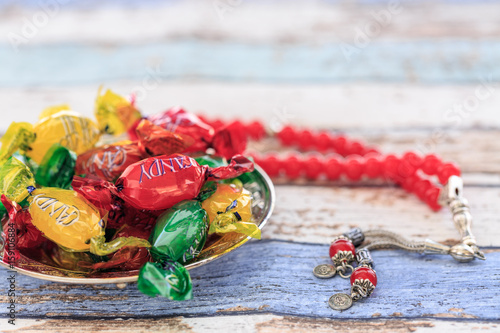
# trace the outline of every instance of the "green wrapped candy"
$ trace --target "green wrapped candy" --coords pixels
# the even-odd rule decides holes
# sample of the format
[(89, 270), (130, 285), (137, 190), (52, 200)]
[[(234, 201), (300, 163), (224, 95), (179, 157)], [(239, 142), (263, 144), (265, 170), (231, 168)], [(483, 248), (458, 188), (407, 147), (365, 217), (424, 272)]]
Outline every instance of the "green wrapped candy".
[(167, 260), (162, 263), (155, 263), (147, 262), (141, 269), (139, 273), (138, 284), (138, 289), (143, 293), (152, 297), (160, 295), (171, 300), (187, 300), (192, 299), (192, 284), (190, 276), (187, 270), (182, 265), (175, 261)]
[(45, 155), (40, 165), (36, 170), (35, 177), (37, 184), (49, 187), (56, 187), (64, 189), (68, 189), (70, 188), (75, 171), (76, 160), (77, 158), (76, 154), (60, 144), (57, 143), (52, 145)]
[(5, 194), (9, 200), (19, 203), (23, 201), (29, 194), (27, 187), (36, 185), (35, 184), (34, 176), (28, 166), (16, 158), (11, 156), (0, 168), (0, 194)]
[(152, 246), (150, 250), (152, 257), (155, 261), (164, 261), (168, 259), (185, 263), (196, 257), (201, 251), (205, 243), (206, 239), (208, 224), (208, 215), (201, 205), (199, 201), (193, 200), (186, 200), (175, 205), (160, 215), (153, 231), (149, 239)]
[[(141, 268), (138, 279), (138, 287), (140, 291), (149, 296), (161, 295), (172, 300), (184, 300), (192, 298), (192, 283), (188, 272), (182, 265), (194, 258), (201, 252), (206, 240), (208, 224), (208, 214), (201, 206), (200, 202), (196, 200), (186, 200), (175, 205), (158, 217), (156, 225), (149, 239), (151, 244), (150, 253), (156, 263), (147, 263)], [(207, 189), (208, 194), (211, 189)]]
[(198, 165), (206, 165), (212, 168), (214, 168), (222, 166), (227, 165), (227, 164), (223, 158), (211, 155), (204, 155), (202, 156), (193, 158), (197, 161)]

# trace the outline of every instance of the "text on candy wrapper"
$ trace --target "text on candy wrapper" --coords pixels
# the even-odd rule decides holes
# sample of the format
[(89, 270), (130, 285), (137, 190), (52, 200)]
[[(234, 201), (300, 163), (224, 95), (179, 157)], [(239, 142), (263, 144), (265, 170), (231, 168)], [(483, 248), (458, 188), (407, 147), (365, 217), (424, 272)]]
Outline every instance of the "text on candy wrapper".
[(191, 158), (183, 156), (176, 157), (165, 159), (154, 159), (148, 169), (145, 163), (141, 164), (141, 173), (139, 183), (142, 183), (144, 175), (148, 179), (152, 179), (153, 177), (157, 177), (165, 175), (168, 172), (174, 173), (179, 171), (190, 167), (193, 165), (193, 161)]
[(55, 216), (56, 223), (61, 225), (68, 226), (78, 221), (80, 216), (80, 210), (74, 206), (69, 206), (58, 201), (57, 199), (45, 196), (43, 194), (39, 194), (34, 197), (33, 201), (35, 205), (45, 212), (50, 206), (51, 208), (49, 214), (50, 218)]

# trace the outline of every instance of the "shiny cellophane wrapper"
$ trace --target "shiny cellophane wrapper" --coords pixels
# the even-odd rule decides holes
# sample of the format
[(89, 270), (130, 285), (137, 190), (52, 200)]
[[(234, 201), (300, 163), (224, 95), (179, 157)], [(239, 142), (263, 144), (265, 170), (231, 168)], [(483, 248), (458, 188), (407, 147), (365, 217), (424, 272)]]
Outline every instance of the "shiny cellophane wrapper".
[[(123, 283), (136, 281), (138, 276), (138, 270), (128, 271), (90, 271), (66, 269), (61, 266), (70, 267), (59, 264), (67, 259), (53, 257), (54, 249), (40, 248), (22, 252), (19, 258), (14, 265), (15, 269), (26, 275), (46, 280), (68, 283), (85, 283), (89, 284), (112, 283)], [(271, 215), (275, 200), (274, 188), (270, 179), (261, 168), (257, 166), (253, 172), (244, 174), (237, 178), (242, 181), (243, 187), (252, 193), (252, 213), (256, 224), (262, 229)], [(251, 238), (237, 233), (229, 233), (221, 236), (214, 234), (209, 236), (204, 248), (198, 257), (186, 264), (187, 269), (194, 268), (214, 260), (246, 243)], [(0, 265), (10, 268), (8, 264), (1, 259)], [(68, 262), (75, 258), (68, 258)]]

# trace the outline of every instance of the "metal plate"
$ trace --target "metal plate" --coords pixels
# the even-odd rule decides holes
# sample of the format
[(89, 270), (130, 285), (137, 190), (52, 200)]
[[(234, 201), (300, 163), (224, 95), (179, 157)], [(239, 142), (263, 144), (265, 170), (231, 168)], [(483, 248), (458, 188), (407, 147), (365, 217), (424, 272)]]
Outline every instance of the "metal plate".
[[(73, 270), (69, 270), (54, 266), (45, 264), (38, 261), (24, 253), (16, 262), (14, 269), (23, 274), (29, 276), (44, 280), (67, 283), (90, 284), (123, 283), (133, 282), (137, 281), (138, 275), (138, 270), (131, 271), (83, 272)], [(275, 194), (273, 185), (269, 177), (259, 166), (255, 165), (255, 170), (251, 173), (245, 174), (237, 178), (243, 182), (243, 186), (252, 193), (252, 211), (255, 223), (262, 229), (265, 225), (270, 217), (274, 208), (275, 200)], [(236, 233), (229, 233), (222, 236), (213, 235), (209, 237), (205, 246), (199, 256), (185, 266), (188, 270), (208, 263), (236, 249), (252, 238)], [(7, 268), (11, 267), (2, 260), (3, 253), (0, 257), (0, 266)]]

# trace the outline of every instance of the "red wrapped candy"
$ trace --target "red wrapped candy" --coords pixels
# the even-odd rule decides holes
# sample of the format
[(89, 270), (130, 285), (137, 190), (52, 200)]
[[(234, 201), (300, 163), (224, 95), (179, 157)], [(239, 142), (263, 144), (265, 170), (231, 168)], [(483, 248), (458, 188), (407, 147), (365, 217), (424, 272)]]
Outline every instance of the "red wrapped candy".
[(192, 143), (185, 152), (193, 152), (206, 150), (207, 146), (212, 140), (213, 136), (215, 133), (214, 128), (204, 122), (195, 115), (186, 111), (182, 108), (174, 107), (162, 113), (152, 115), (147, 118), (152, 123), (180, 136), (188, 141)]
[(199, 193), (205, 181), (233, 178), (253, 170), (253, 163), (242, 155), (235, 155), (228, 165), (216, 168), (211, 168), (207, 166), (200, 166), (193, 158), (179, 154), (174, 154), (149, 158), (129, 166), (117, 181), (116, 187), (120, 197), (128, 204), (138, 209), (159, 210), (164, 210), (183, 200), (194, 199)]
[[(144, 133), (156, 140), (157, 144), (164, 139), (168, 141), (167, 146), (171, 146), (181, 150), (174, 151), (162, 152), (162, 154), (179, 153), (204, 152), (209, 148), (215, 149), (217, 155), (224, 157), (228, 159), (235, 155), (243, 152), (246, 147), (246, 135), (243, 128), (236, 126), (228, 125), (221, 127), (216, 130), (211, 126), (203, 121), (197, 116), (184, 110), (184, 109), (176, 107), (159, 114), (148, 116), (146, 119), (151, 123), (138, 122), (128, 131), (132, 139), (138, 139), (145, 143)], [(163, 138), (161, 137), (166, 135), (160, 131), (159, 128), (163, 129), (172, 134)], [(153, 156), (158, 154), (158, 150), (149, 153)], [(174, 138), (181, 141), (176, 142)], [(161, 152), (162, 146), (159, 147)]]
[(168, 155), (175, 153), (180, 153), (184, 151), (194, 143), (190, 137), (183, 137), (154, 124), (144, 118), (137, 126), (136, 131), (138, 138), (138, 143), (139, 147), (144, 154), (144, 158), (151, 156)]
[[(4, 239), (9, 240), (6, 245), (7, 251), (10, 247), (14, 247), (14, 251), (34, 248), (38, 247), (47, 240), (43, 235), (31, 222), (31, 216), (27, 210), (23, 210), (21, 206), (15, 202), (8, 200), (5, 195), (1, 195), (1, 200), (7, 211), (9, 216), (9, 220), (3, 227), (3, 235)], [(14, 239), (14, 242), (9, 241)], [(16, 229), (14, 231), (10, 228)]]
[(155, 224), (156, 220), (163, 211), (140, 210), (130, 206), (126, 205), (124, 201), (119, 197), (115, 187), (112, 183), (103, 180), (79, 177), (75, 176), (72, 183), (73, 190), (79, 193), (83, 196), (97, 208), (102, 216), (107, 215), (107, 222), (106, 227), (109, 228), (117, 229), (126, 225), (137, 227), (147, 227)]
[(84, 175), (93, 176), (110, 181), (115, 181), (123, 172), (128, 166), (141, 160), (145, 157), (139, 148), (138, 142), (119, 145), (107, 145), (90, 150), (78, 156), (75, 168), (75, 173), (78, 175)]

